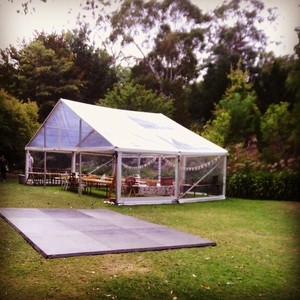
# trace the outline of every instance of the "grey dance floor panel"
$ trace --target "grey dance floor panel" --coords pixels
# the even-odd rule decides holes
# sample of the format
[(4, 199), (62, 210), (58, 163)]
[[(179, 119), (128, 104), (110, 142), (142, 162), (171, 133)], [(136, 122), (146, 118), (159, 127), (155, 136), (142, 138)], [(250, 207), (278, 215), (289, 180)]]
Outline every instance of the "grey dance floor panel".
[(53, 258), (86, 255), (121, 253), (139, 251), (159, 250), (194, 247), (215, 246), (215, 242), (163, 226), (140, 220), (132, 217), (108, 210), (102, 209), (98, 210), (92, 209), (46, 209), (16, 208), (0, 208), (0, 215), (10, 224), (39, 252), (46, 258)]

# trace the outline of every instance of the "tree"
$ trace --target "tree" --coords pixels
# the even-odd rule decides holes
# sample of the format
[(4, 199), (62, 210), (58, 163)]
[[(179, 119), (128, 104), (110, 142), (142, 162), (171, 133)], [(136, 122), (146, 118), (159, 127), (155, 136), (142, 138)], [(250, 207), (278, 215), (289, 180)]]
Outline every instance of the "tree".
[(170, 117), (172, 116), (173, 108), (173, 103), (171, 100), (162, 98), (152, 91), (147, 89), (141, 85), (133, 82), (124, 80), (119, 82), (115, 84), (112, 90), (108, 92), (104, 99), (99, 100), (98, 104), (104, 106), (115, 108), (138, 111), (162, 113)]
[(298, 39), (298, 44), (294, 46), (295, 53), (295, 57), (293, 61), (292, 62), (292, 66), (288, 75), (286, 82), (288, 90), (292, 92), (295, 96), (295, 102), (300, 103), (300, 26), (295, 29), (296, 33), (297, 31)]
[[(146, 1), (135, 0), (131, 1), (124, 1), (119, 10), (113, 13), (111, 20), (112, 32), (110, 36), (110, 40), (115, 41), (121, 38), (121, 45), (125, 46), (129, 44), (133, 45), (140, 54), (140, 58), (136, 57), (137, 59), (145, 64), (161, 86), (163, 85), (163, 80), (167, 80), (171, 81), (180, 79), (184, 81), (195, 78), (195, 73), (197, 64), (196, 55), (198, 51), (202, 51), (205, 46), (204, 37), (205, 24), (208, 20), (207, 16), (202, 14), (200, 9), (188, 0), (182, 0)], [(187, 67), (189, 63), (192, 67)]]
[(209, 18), (202, 13), (200, 9), (188, 0), (180, 0), (172, 1), (168, 0), (160, 1), (145, 1), (136, 0), (132, 1), (124, 1), (120, 9), (113, 14), (111, 19), (112, 33), (110, 36), (111, 41), (115, 42), (121, 38), (121, 46), (129, 45), (133, 45), (140, 54), (132, 73), (135, 81), (157, 91), (167, 97), (174, 99), (174, 108), (175, 106), (174, 118), (182, 124), (188, 125), (186, 98), (186, 94), (185, 90), (191, 82), (197, 78), (199, 74), (199, 63), (201, 59), (199, 55), (205, 47), (205, 32)]
[(90, 44), (89, 37), (90, 32), (87, 26), (83, 25), (80, 29), (69, 32), (64, 35), (66, 43), (72, 52), (75, 71), (77, 78), (81, 81), (80, 94), (78, 100), (87, 103), (95, 104), (99, 98), (103, 98), (108, 89), (112, 87), (117, 80), (116, 70), (115, 69), (113, 59), (105, 50), (97, 48), (96, 49)]
[(231, 119), (229, 112), (217, 106), (214, 112), (214, 117), (212, 120), (208, 121), (206, 125), (204, 127), (204, 131), (202, 132), (202, 136), (207, 139), (216, 144), (222, 147), (225, 147), (228, 140), (230, 129), (230, 117)]
[(292, 112), (291, 121), (292, 119), (292, 128), (289, 140), (292, 146), (291, 150), (291, 154), (296, 157), (299, 157), (300, 149), (300, 101), (295, 104), (293, 109)]
[(2, 60), (0, 66), (0, 87), (4, 88), (19, 99), (31, 99), (38, 103), (39, 109), (40, 121), (43, 121), (60, 98), (65, 98), (90, 103), (94, 103), (106, 93), (107, 89), (111, 87), (116, 80), (116, 76), (112, 64), (111, 59), (105, 51), (88, 46), (87, 33), (84, 28), (80, 30), (59, 35), (55, 34), (46, 35), (45, 33), (39, 33), (34, 40), (27, 45), (25, 43), (19, 51), (12, 47), (1, 52)]
[(10, 92), (20, 99), (28, 99), (35, 100), (38, 104), (40, 110), (39, 112), (41, 122), (46, 117), (56, 102), (61, 97), (75, 99), (78, 97), (80, 90), (80, 82), (76, 77), (74, 71), (74, 64), (72, 60), (72, 54), (65, 46), (61, 36), (52, 35), (47, 38), (42, 33), (39, 37), (18, 51), (8, 50), (8, 54), (13, 62), (15, 71), (11, 74), (16, 83)]
[(260, 112), (256, 104), (256, 97), (251, 84), (248, 82), (249, 74), (247, 71), (242, 71), (239, 67), (236, 69), (231, 68), (231, 72), (228, 76), (230, 84), (225, 93), (224, 97), (216, 107), (214, 112), (215, 120), (211, 120), (205, 128), (204, 135), (209, 136), (218, 136), (218, 139), (222, 141), (223, 146), (224, 146), (230, 143), (243, 143), (252, 135), (257, 134), (259, 130)]
[(36, 40), (31, 43), (20, 52), (20, 63), (18, 79), (21, 85), (21, 93), (20, 98), (26, 99), (27, 98), (36, 100), (40, 108), (40, 113), (43, 119), (48, 115), (53, 106), (60, 97), (75, 99), (78, 97), (80, 90), (80, 81), (76, 79), (74, 72), (74, 65), (71, 53), (66, 54), (64, 51), (60, 54), (53, 49), (47, 47), (41, 40)]
[(264, 31), (257, 26), (265, 20), (264, 14), (267, 13), (267, 20), (272, 23), (276, 17), (274, 13), (274, 9), (269, 9), (265, 12), (264, 2), (260, 0), (250, 0), (246, 1), (242, 0), (232, 0), (228, 2), (225, 2), (214, 10), (211, 32), (212, 56), (210, 56), (210, 60), (215, 62), (221, 58), (226, 59), (235, 67), (242, 58), (241, 65), (243, 70), (248, 69), (252, 75), (254, 66), (255, 67), (265, 60), (265, 49), (267, 42), (267, 38)]
[(10, 163), (14, 163), (18, 167), (22, 166), (22, 162), (24, 161), (24, 148), (38, 128), (39, 127), (38, 118), (38, 108), (35, 102), (30, 102), (24, 103), (15, 98), (2, 89), (0, 89), (0, 135), (1, 137), (0, 152), (5, 154)]
[(265, 112), (271, 104), (279, 104), (283, 99), (287, 102), (294, 103), (296, 99), (296, 95), (295, 91), (296, 89), (288, 87), (288, 80), (291, 76), (296, 62), (294, 58), (287, 56), (282, 57), (277, 58), (273, 57), (260, 68), (260, 73), (256, 75), (253, 81), (258, 100), (258, 105), (261, 111)]
[(261, 122), (261, 127), (262, 139), (265, 144), (268, 154), (268, 158), (272, 160), (276, 160), (283, 157), (283, 155), (287, 153), (288, 149), (290, 146), (289, 138), (291, 135), (293, 122), (291, 113), (288, 109), (290, 103), (284, 102), (279, 103), (281, 104), (271, 104), (268, 108), (266, 112), (262, 117)]
[(191, 88), (190, 100), (188, 104), (188, 110), (191, 116), (193, 123), (205, 123), (212, 117), (212, 113), (215, 107), (215, 104), (217, 104), (225, 93), (226, 88), (230, 82), (227, 76), (229, 69), (230, 71), (229, 61), (224, 60), (219, 60), (218, 62), (210, 64), (204, 77), (202, 81), (193, 83), (190, 88)]
[(225, 93), (225, 97), (220, 101), (220, 107), (228, 111), (231, 117), (230, 122), (230, 130), (229, 135), (232, 142), (244, 141), (254, 134), (257, 134), (259, 130), (260, 112), (256, 104), (256, 96), (251, 83), (249, 83), (249, 73), (246, 71), (242, 71), (238, 65), (238, 69), (231, 69), (231, 72), (228, 76), (230, 84)]
[(263, 1), (257, 0), (243, 1), (245, 0), (233, 0), (225, 2), (216, 8), (210, 16), (211, 20), (209, 29), (207, 32), (209, 43), (207, 49), (209, 49), (205, 63), (201, 68), (205, 70), (202, 83), (193, 87), (194, 93), (198, 97), (193, 99), (189, 106), (189, 110), (194, 122), (204, 119), (206, 121), (211, 118), (214, 105), (218, 103), (224, 94), (229, 82), (227, 75), (229, 74), (231, 67), (237, 67), (239, 60), (241, 63), (240, 68), (243, 70), (248, 70), (251, 81), (259, 72), (259, 66), (262, 66), (269, 58), (265, 53), (265, 48), (267, 43), (267, 39), (263, 30), (259, 29), (259, 25), (265, 20), (264, 14), (267, 13), (267, 18), (270, 22), (274, 21), (274, 9), (269, 9), (266, 13)]
[(296, 56), (295, 61), (287, 79), (287, 86), (288, 90), (294, 93), (295, 97), (295, 102), (292, 113), (293, 127), (291, 136), (291, 140), (293, 143), (294, 147), (293, 151), (295, 156), (299, 156), (300, 150), (300, 26), (296, 30), (299, 39), (298, 43), (295, 47), (295, 52)]

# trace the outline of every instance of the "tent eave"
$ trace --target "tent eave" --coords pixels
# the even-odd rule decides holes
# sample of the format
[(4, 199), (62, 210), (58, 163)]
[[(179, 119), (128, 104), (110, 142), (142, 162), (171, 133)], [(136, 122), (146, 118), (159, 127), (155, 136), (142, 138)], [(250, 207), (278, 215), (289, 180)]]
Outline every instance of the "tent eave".
[(228, 155), (228, 151), (223, 149), (222, 150), (208, 151), (199, 151), (195, 150), (191, 151), (181, 150), (180, 149), (176, 150), (170, 150), (164, 149), (166, 150), (150, 149), (138, 149), (132, 148), (116, 147), (116, 152), (128, 153), (132, 153), (153, 154), (160, 154), (164, 155), (169, 154), (167, 155), (182, 156), (226, 156)]
[(222, 151), (180, 151), (180, 155), (185, 156), (226, 156), (228, 155), (228, 151), (224, 150)]
[(40, 147), (26, 146), (25, 149), (26, 151), (47, 152), (53, 152), (70, 153), (74, 152), (78, 153), (82, 152), (89, 153), (114, 153), (115, 151), (115, 147), (90, 147), (86, 148), (74, 147), (66, 148), (68, 147)]
[(115, 147), (116, 151), (122, 153), (134, 153), (151, 154), (166, 154), (173, 155), (175, 156), (179, 154), (179, 151), (175, 150), (160, 150), (155, 148), (151, 149), (146, 149), (148, 148), (143, 149), (139, 148), (133, 148), (119, 147)]

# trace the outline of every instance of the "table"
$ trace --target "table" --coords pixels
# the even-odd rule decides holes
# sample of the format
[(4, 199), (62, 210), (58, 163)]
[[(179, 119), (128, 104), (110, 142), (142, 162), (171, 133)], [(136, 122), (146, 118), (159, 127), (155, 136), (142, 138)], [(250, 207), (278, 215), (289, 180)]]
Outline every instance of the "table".
[(46, 181), (45, 184), (48, 185), (61, 185), (64, 177), (67, 174), (55, 172), (45, 172), (47, 173), (41, 172), (30, 172), (29, 171), (28, 176), (26, 183), (28, 184), (39, 185), (44, 185), (44, 180), (46, 177)]
[(106, 197), (108, 197), (108, 193), (109, 189), (112, 184), (112, 180), (108, 179), (104, 179), (92, 178), (85, 177), (80, 180), (85, 184), (85, 189), (90, 191), (91, 192), (92, 187), (105, 187), (106, 189)]

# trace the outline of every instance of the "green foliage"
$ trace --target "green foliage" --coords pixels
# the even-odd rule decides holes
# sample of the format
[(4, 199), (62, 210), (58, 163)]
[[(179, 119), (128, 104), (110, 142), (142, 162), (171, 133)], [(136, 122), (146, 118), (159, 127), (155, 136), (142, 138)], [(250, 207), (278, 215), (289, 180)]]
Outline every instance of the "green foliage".
[(292, 116), (288, 109), (290, 103), (284, 102), (279, 103), (281, 104), (274, 104), (270, 105), (266, 112), (263, 116), (261, 120), (261, 129), (262, 139), (265, 144), (270, 146), (271, 150), (269, 153), (269, 159), (280, 158), (286, 151), (290, 146), (289, 142), (289, 138), (291, 134), (292, 128)]
[(112, 57), (105, 50), (97, 48), (96, 49), (89, 43), (89, 32), (88, 27), (84, 26), (78, 30), (69, 31), (65, 36), (66, 44), (71, 49), (76, 72), (76, 77), (81, 80), (80, 93), (79, 97), (74, 100), (82, 101), (82, 102), (94, 104), (98, 101), (98, 99), (103, 97), (109, 88), (111, 88), (117, 80), (117, 76)]
[(234, 143), (243, 142), (258, 131), (260, 117), (260, 113), (256, 105), (256, 98), (251, 85), (248, 81), (248, 72), (243, 72), (239, 67), (235, 70), (231, 69), (231, 73), (227, 76), (230, 80), (230, 84), (226, 91), (224, 98), (219, 103), (214, 112), (214, 119), (209, 122), (205, 128), (204, 135), (212, 137), (215, 142), (219, 141), (220, 145), (224, 146), (229, 143)]
[(24, 44), (22, 48), (18, 51), (11, 47), (5, 52), (0, 53), (5, 61), (7, 57), (12, 57), (7, 64), (1, 66), (7, 75), (7, 69), (10, 70), (9, 77), (1, 81), (1, 86), (7, 90), (13, 95), (20, 99), (31, 99), (37, 102), (39, 108), (40, 120), (43, 121), (51, 110), (58, 99), (61, 97), (74, 99), (78, 96), (81, 82), (76, 78), (75, 73), (74, 64), (71, 53), (64, 45), (62, 38), (56, 35), (52, 35), (46, 36), (42, 34), (33, 41), (27, 45)]
[[(214, 107), (214, 103), (218, 103), (224, 94), (229, 82), (227, 76), (232, 67), (236, 68), (240, 60), (242, 70), (249, 70), (249, 76), (251, 80), (257, 78), (260, 72), (258, 66), (263, 65), (266, 60), (264, 53), (266, 42), (266, 34), (257, 25), (267, 18), (271, 22), (272, 14), (272, 10), (264, 11), (264, 1), (250, 0), (245, 6), (245, 1), (236, 0), (225, 1), (210, 14), (211, 19), (210, 24), (207, 32), (210, 36), (209, 40), (211, 43), (208, 56), (207, 64), (204, 65), (207, 70), (204, 75), (203, 80), (198, 86), (194, 86), (194, 91), (195, 97), (192, 95), (191, 103), (189, 103), (189, 109), (194, 122), (196, 121), (205, 122), (211, 118)], [(270, 93), (273, 91), (269, 90), (266, 92)]]
[(44, 33), (38, 34), (33, 41), (28, 44), (23, 44), (20, 50), (11, 47), (1, 52), (0, 77), (0, 86), (8, 91), (13, 95), (20, 99), (32, 99), (38, 103), (40, 119), (42, 122), (47, 116), (59, 98), (65, 98), (94, 104), (101, 97), (103, 97), (106, 92), (116, 81), (116, 75), (112, 66), (113, 63), (111, 58), (104, 50), (96, 49), (89, 45), (87, 29), (85, 27), (65, 34), (52, 34), (48, 35)]
[[(274, 20), (273, 10), (270, 9), (266, 12), (264, 12), (264, 5), (263, 1), (252, 0), (248, 1), (246, 6), (243, 0), (233, 0), (229, 1), (225, 1), (218, 7), (214, 11), (214, 19), (213, 26), (217, 27), (210, 30), (216, 29), (218, 33), (214, 35), (214, 41), (215, 41), (213, 49), (216, 56), (225, 57), (233, 63), (232, 59), (235, 59), (235, 63), (243, 57), (245, 64), (248, 69), (258, 63), (258, 59), (261, 58), (256, 56), (265, 47), (267, 39), (265, 32), (260, 30), (257, 25), (257, 23), (261, 23), (266, 17), (270, 23)], [(228, 22), (228, 20), (232, 20), (232, 22)]]
[(155, 112), (164, 114), (171, 117), (173, 112), (173, 104), (172, 100), (162, 98), (152, 91), (147, 89), (140, 84), (136, 84), (132, 81), (128, 82), (126, 80), (118, 83), (114, 85), (113, 89), (107, 93), (106, 97), (98, 102), (99, 105), (115, 108), (130, 110), (149, 112)]
[(245, 95), (243, 99), (242, 94), (234, 93), (227, 98), (220, 100), (220, 107), (226, 111), (227, 111), (230, 116), (230, 125), (228, 134), (230, 142), (241, 142), (246, 140), (250, 136), (258, 132), (260, 113), (255, 103), (256, 99), (251, 95)]
[(206, 122), (212, 117), (215, 104), (219, 103), (220, 99), (222, 98), (229, 83), (229, 80), (226, 74), (230, 71), (230, 61), (226, 60), (222, 61), (218, 60), (218, 62), (209, 64), (206, 74), (204, 76), (203, 81), (194, 83), (192, 84), (190, 97), (188, 105), (189, 105), (189, 111), (193, 120), (202, 122)]
[(291, 117), (292, 128), (289, 140), (291, 142), (292, 148), (292, 153), (296, 156), (299, 152), (300, 154), (300, 102), (299, 102), (294, 105), (294, 107)]
[(24, 158), (24, 148), (39, 126), (38, 119), (38, 108), (35, 102), (28, 101), (27, 103), (23, 103), (6, 92), (2, 89), (0, 89), (0, 133), (1, 138), (0, 151), (4, 154), (11, 164), (17, 163)]
[(136, 1), (124, 1), (118, 10), (113, 13), (111, 20), (112, 32), (110, 36), (111, 41), (115, 42), (119, 40), (122, 46), (130, 45), (133, 49), (137, 49), (133, 53), (140, 53), (139, 57), (134, 57), (137, 63), (133, 68), (133, 77), (135, 81), (165, 96), (174, 99), (174, 112), (173, 116), (176, 121), (185, 126), (189, 126), (189, 116), (187, 110), (187, 96), (185, 90), (190, 83), (198, 78), (200, 69), (198, 56), (208, 44), (204, 42), (205, 36), (205, 27), (210, 18), (202, 13), (199, 7), (187, 0), (175, 1), (163, 0), (165, 1)]
[(278, 104), (284, 100), (285, 102), (294, 103), (296, 99), (296, 86), (292, 89), (292, 84), (288, 84), (288, 81), (291, 76), (296, 63), (294, 58), (289, 56), (279, 57), (274, 57), (272, 54), (266, 57), (267, 62), (259, 68), (258, 74), (253, 78), (253, 82), (255, 90), (257, 95), (259, 109), (264, 113), (271, 104)]
[(217, 107), (217, 108), (214, 113), (214, 119), (209, 121), (204, 127), (204, 131), (202, 132), (202, 136), (207, 139), (213, 142), (222, 147), (224, 147), (225, 146), (228, 139), (231, 118), (229, 113), (225, 110)]
[(228, 76), (230, 84), (225, 93), (225, 97), (221, 100), (219, 104), (221, 108), (225, 109), (229, 114), (231, 118), (230, 121), (229, 137), (231, 142), (242, 142), (246, 140), (250, 136), (258, 132), (260, 116), (260, 113), (256, 105), (256, 97), (251, 83), (249, 83), (249, 74), (246, 70), (245, 72), (241, 70), (238, 64), (238, 68), (234, 70), (233, 68)]
[(273, 173), (260, 171), (262, 172), (239, 172), (230, 174), (227, 179), (227, 195), (230, 197), (237, 197), (250, 199), (279, 200), (291, 200), (300, 201), (300, 189), (299, 185), (300, 179), (300, 172), (279, 172)]
[(45, 42), (37, 39), (21, 50), (19, 58), (19, 62), (20, 66), (18, 78), (23, 88), (23, 93), (26, 95), (32, 95), (33, 93), (37, 100), (41, 99), (48, 100), (64, 92), (68, 92), (72, 95), (75, 95), (79, 91), (78, 84), (72, 77), (74, 69), (74, 64), (71, 58), (71, 54), (66, 51), (59, 51), (62, 49), (54, 49), (45, 44)]
[(298, 44), (294, 47), (296, 56), (297, 57), (293, 60), (292, 58), (291, 68), (288, 73), (288, 77), (286, 82), (287, 88), (295, 94), (295, 99), (299, 104), (300, 100), (300, 26), (298, 26), (295, 30), (298, 36)]
[(164, 81), (180, 81), (182, 85), (187, 83), (198, 76), (196, 53), (205, 47), (204, 38), (204, 29), (200, 26), (209, 20), (208, 16), (204, 15), (198, 7), (187, 0), (175, 1), (143, 1), (135, 0), (133, 1), (124, 1), (118, 10), (113, 13), (111, 19), (112, 32), (109, 39), (114, 42), (120, 39), (123, 46), (130, 44), (140, 53), (143, 59), (139, 59), (148, 72), (152, 74), (162, 89), (164, 89)]
[(236, 68), (231, 67), (230, 73), (227, 76), (230, 82), (230, 84), (226, 89), (224, 103), (226, 101), (225, 99), (229, 99), (234, 95), (238, 93), (239, 95), (240, 93), (241, 98), (245, 98), (249, 96), (255, 97), (255, 93), (254, 93), (252, 84), (249, 81), (249, 73), (246, 69), (244, 72), (241, 68), (241, 62), (240, 60)]

